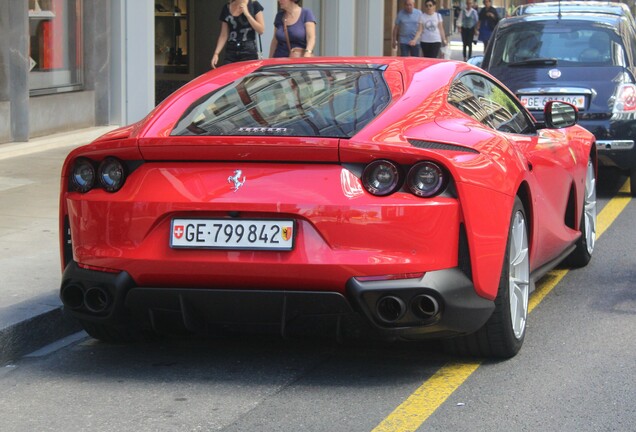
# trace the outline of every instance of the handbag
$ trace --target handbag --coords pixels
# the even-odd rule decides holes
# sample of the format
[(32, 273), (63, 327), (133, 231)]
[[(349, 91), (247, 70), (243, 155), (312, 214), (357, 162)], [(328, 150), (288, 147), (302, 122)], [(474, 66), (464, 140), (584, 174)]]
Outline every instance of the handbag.
[(285, 35), (287, 45), (289, 52), (289, 57), (292, 58), (297, 58), (304, 57), (305, 53), (305, 49), (299, 47), (293, 48), (291, 48), (291, 45), (286, 22), (283, 20), (284, 33)]

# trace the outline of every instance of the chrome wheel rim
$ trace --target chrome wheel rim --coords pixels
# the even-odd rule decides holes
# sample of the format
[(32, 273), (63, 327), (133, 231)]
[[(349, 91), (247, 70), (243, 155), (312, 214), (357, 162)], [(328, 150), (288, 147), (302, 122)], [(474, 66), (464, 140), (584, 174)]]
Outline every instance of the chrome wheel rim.
[(596, 181), (594, 167), (591, 160), (588, 161), (585, 187), (584, 208), (584, 234), (586, 242), (587, 251), (590, 256), (592, 254), (595, 246), (596, 236), (597, 215), (596, 208)]
[(524, 215), (521, 211), (517, 211), (514, 216), (511, 230), (511, 234), (509, 244), (509, 293), (511, 320), (512, 327), (515, 338), (521, 339), (524, 334), (527, 316), (529, 291), (529, 255), (526, 223)]

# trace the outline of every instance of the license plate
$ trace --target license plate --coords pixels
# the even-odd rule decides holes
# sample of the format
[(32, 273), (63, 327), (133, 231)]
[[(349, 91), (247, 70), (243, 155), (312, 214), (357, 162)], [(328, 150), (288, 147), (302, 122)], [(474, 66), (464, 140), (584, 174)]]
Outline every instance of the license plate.
[(534, 96), (528, 95), (526, 96), (520, 96), (520, 100), (525, 107), (530, 110), (542, 110), (547, 102), (555, 100), (571, 103), (579, 109), (585, 109), (585, 95), (538, 95)]
[(293, 246), (295, 233), (295, 225), (293, 220), (276, 220), (214, 219), (183, 219), (177, 218), (172, 220), (170, 239), (170, 246), (174, 248), (198, 248), (221, 249), (258, 250), (291, 250)]

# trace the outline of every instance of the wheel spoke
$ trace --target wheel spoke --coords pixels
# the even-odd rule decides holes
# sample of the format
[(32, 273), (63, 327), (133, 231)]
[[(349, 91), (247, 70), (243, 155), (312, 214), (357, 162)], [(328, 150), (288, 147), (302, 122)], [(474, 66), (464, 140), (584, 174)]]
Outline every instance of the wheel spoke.
[(519, 338), (524, 328), (527, 315), (528, 289), (528, 283), (524, 281), (519, 281), (512, 284), (514, 293), (511, 297), (511, 315), (514, 333)]
[(528, 256), (528, 250), (526, 246), (526, 248), (520, 247), (516, 252), (515, 256), (511, 258), (511, 265), (516, 267), (524, 263)]
[(596, 181), (593, 164), (592, 165), (591, 159), (588, 163), (586, 179), (586, 183), (584, 207), (584, 232), (587, 249), (587, 251), (590, 255), (593, 252), (596, 238), (597, 218), (596, 205), (597, 207), (596, 194)]

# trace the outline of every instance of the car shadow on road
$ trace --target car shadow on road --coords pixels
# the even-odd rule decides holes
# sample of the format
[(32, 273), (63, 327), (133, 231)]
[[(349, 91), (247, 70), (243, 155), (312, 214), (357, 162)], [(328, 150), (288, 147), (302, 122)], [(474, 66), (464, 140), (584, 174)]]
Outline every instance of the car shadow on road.
[[(51, 368), (46, 373), (74, 376), (90, 376), (92, 380), (103, 381), (132, 380), (146, 382), (161, 382), (168, 380), (246, 385), (274, 385), (289, 381), (302, 381), (321, 386), (380, 386), (424, 381), (445, 364), (458, 359), (445, 354), (439, 341), (420, 341), (414, 342), (367, 340), (347, 340), (342, 343), (330, 338), (318, 337), (285, 339), (274, 335), (238, 334), (224, 337), (198, 336), (165, 336), (153, 341), (125, 344), (108, 344), (89, 338), (70, 348), (50, 355), (65, 358), (45, 363)], [(28, 362), (37, 359), (21, 359)]]
[(611, 199), (612, 197), (620, 195), (625, 193), (619, 191), (628, 178), (625, 173), (617, 169), (609, 167), (599, 167), (597, 177), (597, 198), (606, 198)]

